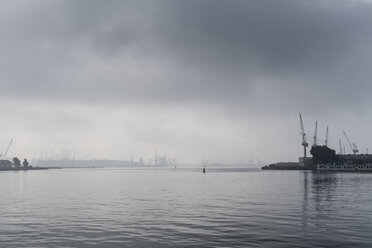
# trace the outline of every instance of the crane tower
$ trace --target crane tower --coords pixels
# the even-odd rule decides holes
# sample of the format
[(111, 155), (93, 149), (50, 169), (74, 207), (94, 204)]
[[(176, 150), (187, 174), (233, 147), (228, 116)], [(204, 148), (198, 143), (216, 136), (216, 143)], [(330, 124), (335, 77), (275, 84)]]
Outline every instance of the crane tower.
[(316, 120), (315, 127), (315, 128), (313, 140), (313, 146), (317, 146), (317, 122)]
[(325, 142), (324, 142), (326, 147), (328, 147), (328, 143), (329, 129), (328, 124), (326, 130), (326, 135)]
[(300, 120), (300, 124), (301, 130), (302, 141), (301, 145), (303, 146), (304, 150), (304, 155), (305, 159), (307, 157), (306, 154), (306, 150), (308, 146), (308, 144), (306, 138), (306, 134), (304, 130), (304, 127), (301, 113), (299, 113)]
[(343, 133), (351, 149), (354, 154), (354, 155), (358, 153), (359, 151), (356, 144), (354, 143), (351, 144), (351, 143), (345, 131), (343, 131)]

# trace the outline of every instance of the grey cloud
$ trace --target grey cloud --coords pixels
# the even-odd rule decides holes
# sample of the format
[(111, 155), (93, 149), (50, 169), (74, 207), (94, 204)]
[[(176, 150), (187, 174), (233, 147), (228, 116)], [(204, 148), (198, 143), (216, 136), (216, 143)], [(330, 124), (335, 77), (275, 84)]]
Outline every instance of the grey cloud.
[[(219, 105), (228, 111), (232, 108), (253, 108), (259, 111), (270, 111), (274, 103), (276, 110), (301, 107), (309, 109), (326, 104), (332, 109), (342, 104), (348, 106), (353, 102), (363, 105), (366, 92), (370, 90), (369, 81), (371, 75), (369, 67), (372, 58), (369, 48), (372, 36), (372, 4), (362, 1), (152, 1), (41, 1), (31, 2), (25, 8), (20, 7), (1, 20), (0, 30), (3, 34), (0, 43), (3, 56), (0, 60), (1, 68), (1, 93), (7, 96), (90, 102), (114, 103), (165, 103), (182, 104), (189, 103)], [(306, 104), (298, 105), (304, 97), (310, 100), (316, 98), (317, 102), (310, 107)], [(346, 91), (351, 97), (340, 100)]]

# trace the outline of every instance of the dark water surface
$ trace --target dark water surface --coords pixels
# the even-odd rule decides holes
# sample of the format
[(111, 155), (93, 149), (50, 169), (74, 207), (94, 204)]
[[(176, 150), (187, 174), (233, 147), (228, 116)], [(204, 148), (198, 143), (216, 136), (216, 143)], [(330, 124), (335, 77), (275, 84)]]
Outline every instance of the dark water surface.
[(102, 169), (70, 169), (39, 171), (16, 171), (0, 172), (0, 247), (336, 247), (372, 247), (372, 174), (354, 173), (321, 173), (290, 171), (266, 171), (243, 169), (209, 169), (206, 174), (202, 174), (200, 169), (116, 169), (104, 168)]

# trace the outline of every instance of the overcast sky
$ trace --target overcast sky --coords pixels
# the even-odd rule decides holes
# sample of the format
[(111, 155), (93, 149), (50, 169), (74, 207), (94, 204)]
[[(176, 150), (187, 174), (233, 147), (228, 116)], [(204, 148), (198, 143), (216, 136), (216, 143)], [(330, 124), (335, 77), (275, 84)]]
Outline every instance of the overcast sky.
[(0, 104), (2, 112), (0, 153), (5, 150), (10, 140), (15, 139), (8, 155), (31, 158), (43, 151), (60, 151), (64, 149), (76, 149), (80, 158), (130, 159), (132, 152), (135, 159), (142, 157), (146, 160), (157, 150), (177, 158), (179, 162), (199, 164), (202, 159), (212, 162), (245, 163), (252, 157), (268, 162), (297, 160), (302, 151), (298, 113), (302, 112), (308, 140), (312, 140), (315, 120), (319, 121), (319, 140), (324, 141), (326, 124), (330, 125), (330, 146), (338, 149), (338, 141), (344, 129), (364, 153), (367, 146), (372, 150), (372, 3), (368, 1), (300, 1), (263, 1), (190, 1), (38, 0), (0, 1)]

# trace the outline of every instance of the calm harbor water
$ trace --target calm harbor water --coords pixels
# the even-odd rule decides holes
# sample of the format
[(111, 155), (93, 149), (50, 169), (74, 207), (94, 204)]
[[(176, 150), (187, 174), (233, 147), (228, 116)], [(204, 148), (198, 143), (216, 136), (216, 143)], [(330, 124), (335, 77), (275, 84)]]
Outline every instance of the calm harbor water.
[(318, 173), (298, 171), (264, 171), (253, 169), (207, 169), (207, 174), (202, 174), (200, 169), (179, 169), (161, 168), (133, 169), (104, 168), (100, 169), (68, 169), (41, 171), (0, 171), (0, 247), (316, 247), (372, 247), (372, 174), (354, 173)]

